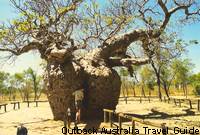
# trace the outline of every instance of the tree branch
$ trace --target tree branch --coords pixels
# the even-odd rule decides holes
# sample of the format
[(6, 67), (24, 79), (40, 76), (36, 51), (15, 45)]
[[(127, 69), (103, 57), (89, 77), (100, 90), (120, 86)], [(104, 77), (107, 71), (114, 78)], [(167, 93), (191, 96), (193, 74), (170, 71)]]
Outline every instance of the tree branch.
[(24, 47), (18, 48), (17, 47), (14, 51), (14, 49), (4, 48), (0, 48), (0, 51), (4, 51), (11, 52), (13, 54), (18, 56), (18, 55), (22, 54), (31, 50), (35, 50), (38, 49), (39, 50), (42, 45), (42, 43), (36, 40), (31, 41), (33, 42), (27, 43), (29, 44), (22, 46)]
[(131, 57), (133, 58), (109, 58), (109, 65), (113, 66), (111, 67), (119, 66), (123, 66), (128, 67), (134, 65), (143, 65), (149, 63), (150, 59), (149, 61), (149, 58), (135, 58)]
[(114, 37), (109, 40), (103, 44), (102, 49), (101, 56), (104, 57), (108, 57), (106, 58), (113, 56), (117, 56), (123, 54), (125, 54), (128, 46), (133, 42), (136, 41), (141, 40), (147, 36), (146, 32), (142, 30), (132, 30), (134, 31), (118, 36)]

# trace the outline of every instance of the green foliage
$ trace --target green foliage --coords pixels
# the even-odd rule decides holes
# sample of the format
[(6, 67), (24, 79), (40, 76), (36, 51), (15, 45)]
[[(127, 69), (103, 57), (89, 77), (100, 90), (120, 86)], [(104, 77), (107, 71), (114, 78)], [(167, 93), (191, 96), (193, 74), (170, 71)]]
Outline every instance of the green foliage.
[(196, 84), (195, 88), (194, 86), (194, 91), (195, 95), (196, 95), (200, 96), (200, 83), (198, 84)]
[(0, 92), (3, 93), (7, 93), (6, 79), (7, 80), (9, 76), (9, 74), (4, 72), (0, 72)]
[(163, 85), (165, 83), (168, 87), (170, 84), (172, 78), (173, 80), (173, 74), (174, 76), (173, 69), (169, 66), (169, 62), (168, 64), (163, 65), (161, 69), (160, 70), (160, 75)]
[(200, 84), (200, 73), (196, 73), (198, 74), (194, 74), (189, 77), (189, 81), (191, 81), (189, 83), (194, 86), (198, 84)]
[(20, 93), (21, 96), (23, 100), (29, 100), (27, 99), (31, 96), (29, 95), (34, 92), (35, 96), (35, 99), (40, 97), (38, 96), (40, 96), (43, 89), (43, 85), (42, 77), (36, 74), (36, 72), (31, 68), (28, 69), (21, 73), (16, 73), (13, 75), (9, 75), (9, 74), (4, 72), (0, 72), (0, 93), (4, 94), (5, 95), (9, 95), (10, 100), (13, 98), (11, 97), (16, 95), (16, 93)]
[(68, 7), (59, 7), (61, 8), (57, 8), (59, 9), (57, 10), (59, 14), (64, 12), (70, 8)]
[(196, 40), (191, 40), (190, 39), (189, 44), (195, 44), (196, 45), (200, 43)]
[(193, 66), (188, 59), (182, 60), (175, 59), (172, 64), (172, 69), (175, 75), (174, 83), (176, 84), (187, 83), (189, 80), (190, 72)]
[(1, 29), (0, 32), (0, 41), (4, 38), (5, 38), (9, 31), (6, 29)]
[(155, 76), (153, 70), (148, 66), (144, 66), (141, 71), (140, 74), (141, 78), (141, 82), (142, 84), (147, 86), (148, 89), (153, 90), (154, 89), (155, 81)]
[(153, 81), (150, 82), (150, 80), (148, 84), (147, 82), (147, 88), (150, 90), (154, 90), (155, 82)]
[(108, 26), (112, 24), (113, 24), (113, 20), (114, 20), (112, 17), (108, 16), (104, 16), (105, 21)]
[(120, 75), (126, 77), (130, 74), (129, 73), (127, 69), (123, 68), (121, 68), (120, 71)]

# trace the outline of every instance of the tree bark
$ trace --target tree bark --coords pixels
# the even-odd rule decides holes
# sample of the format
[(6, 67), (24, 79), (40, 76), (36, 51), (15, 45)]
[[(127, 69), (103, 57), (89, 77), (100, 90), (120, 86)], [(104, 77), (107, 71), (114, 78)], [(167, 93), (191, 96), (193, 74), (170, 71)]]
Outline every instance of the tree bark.
[(47, 94), (49, 101), (53, 114), (55, 120), (63, 120), (65, 114), (68, 107), (70, 107), (73, 113), (74, 111), (75, 113), (74, 96), (71, 95), (75, 91), (82, 88), (84, 89), (84, 95), (82, 111), (82, 115), (84, 119), (93, 118), (97, 119), (103, 117), (103, 109), (105, 108), (114, 110), (118, 102), (118, 98), (120, 94), (120, 90), (121, 82), (120, 78), (116, 71), (111, 68), (107, 67), (107, 66), (103, 59), (99, 59), (95, 52), (92, 51), (84, 57), (80, 58), (72, 58), (71, 60), (67, 60), (63, 63), (59, 63), (55, 61), (49, 61), (47, 66), (46, 77), (45, 81), (47, 85)]
[(169, 88), (167, 86), (166, 82), (163, 82), (163, 85), (166, 96), (169, 98)]
[(161, 85), (160, 72), (160, 68), (157, 69), (155, 66), (153, 61), (152, 60), (151, 64), (153, 68), (156, 75), (157, 82), (158, 88), (158, 96), (161, 101), (162, 101), (162, 96), (161, 89)]
[(146, 98), (144, 87), (143, 83), (141, 86), (141, 93), (145, 99), (145, 96)]
[(158, 90), (158, 95), (161, 101), (162, 101), (161, 86), (160, 75), (155, 75), (157, 76), (157, 80)]

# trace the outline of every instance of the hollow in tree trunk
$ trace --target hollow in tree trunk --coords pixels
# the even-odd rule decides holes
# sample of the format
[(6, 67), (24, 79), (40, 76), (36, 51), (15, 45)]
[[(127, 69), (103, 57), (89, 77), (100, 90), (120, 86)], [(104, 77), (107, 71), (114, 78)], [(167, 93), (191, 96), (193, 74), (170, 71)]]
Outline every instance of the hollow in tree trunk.
[(72, 60), (68, 60), (61, 64), (54, 61), (48, 63), (47, 71), (46, 73), (47, 93), (50, 104), (53, 114), (55, 120), (62, 120), (65, 113), (68, 107), (70, 107), (73, 113), (74, 111), (75, 113), (74, 96), (71, 95), (75, 91), (82, 88), (84, 89), (84, 95), (82, 111), (82, 118), (101, 118), (103, 115), (103, 109), (106, 108), (114, 110), (118, 102), (118, 98), (120, 94), (120, 89), (121, 83), (120, 78), (116, 71), (111, 68), (107, 67), (103, 60), (98, 61), (98, 63), (95, 62), (96, 59), (90, 53), (86, 57), (77, 59), (73, 58)]

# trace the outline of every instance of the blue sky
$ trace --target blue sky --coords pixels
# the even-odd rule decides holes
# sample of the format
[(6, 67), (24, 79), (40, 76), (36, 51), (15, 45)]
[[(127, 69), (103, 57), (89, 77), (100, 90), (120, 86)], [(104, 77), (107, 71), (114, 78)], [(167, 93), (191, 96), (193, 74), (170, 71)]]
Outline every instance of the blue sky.
[[(4, 64), (4, 66), (0, 66), (0, 70), (1, 70), (12, 73), (19, 72), (20, 72), (28, 68), (28, 67), (32, 67), (32, 68), (40, 73), (42, 72), (42, 71), (39, 65), (40, 64), (42, 60), (40, 59), (39, 54), (33, 53), (27, 53), (29, 54), (24, 54), (18, 57), (14, 64)], [(194, 24), (188, 25), (183, 28), (181, 32), (181, 37), (186, 41), (195, 39), (199, 41), (200, 41), (200, 23), (196, 24)], [(11, 5), (10, 6), (9, 0), (0, 0), (0, 23), (7, 21), (9, 19), (13, 19), (16, 14), (14, 10)], [(195, 64), (194, 72), (200, 72), (200, 45), (196, 45), (188, 47), (188, 52), (184, 57), (191, 59), (191, 62)], [(4, 53), (0, 52), (0, 56), (4, 55), (2, 54)]]

